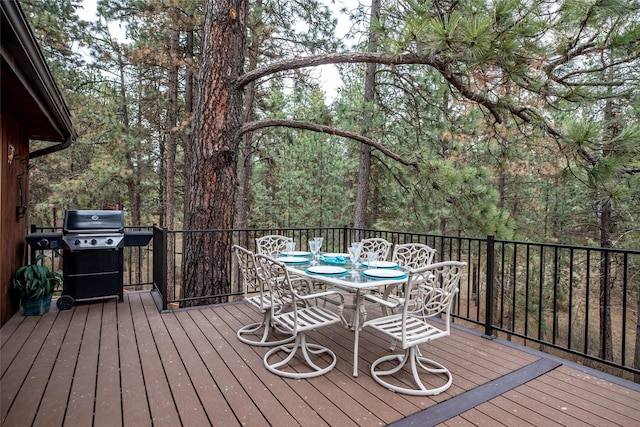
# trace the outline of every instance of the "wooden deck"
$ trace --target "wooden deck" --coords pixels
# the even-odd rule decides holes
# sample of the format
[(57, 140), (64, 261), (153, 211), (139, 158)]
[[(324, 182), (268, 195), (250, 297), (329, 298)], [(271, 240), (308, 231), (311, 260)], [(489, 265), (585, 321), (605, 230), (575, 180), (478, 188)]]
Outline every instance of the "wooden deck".
[(434, 397), (416, 397), (393, 393), (379, 386), (368, 373), (372, 360), (388, 352), (388, 341), (365, 329), (361, 335), (360, 376), (352, 377), (352, 332), (338, 325), (311, 333), (310, 340), (332, 347), (339, 359), (335, 369), (323, 376), (307, 380), (284, 379), (267, 372), (261, 360), (267, 349), (243, 345), (234, 334), (241, 325), (259, 320), (261, 315), (242, 303), (159, 314), (149, 292), (127, 293), (122, 303), (111, 300), (78, 305), (67, 311), (52, 310), (42, 317), (25, 317), (19, 312), (0, 331), (1, 343), (0, 364), (1, 418), (2, 426), (210, 426), (324, 425), (337, 426), (407, 425), (488, 426), (607, 425), (640, 426), (640, 385), (625, 382), (496, 340), (488, 340), (471, 331), (456, 327), (452, 334), (423, 350), (449, 367), (455, 378), (449, 391)]

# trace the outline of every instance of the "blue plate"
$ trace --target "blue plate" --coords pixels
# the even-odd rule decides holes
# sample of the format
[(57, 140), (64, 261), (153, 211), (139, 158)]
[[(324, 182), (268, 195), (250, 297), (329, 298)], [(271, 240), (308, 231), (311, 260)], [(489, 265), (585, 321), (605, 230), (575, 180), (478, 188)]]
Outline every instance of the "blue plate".
[(340, 273), (328, 273), (330, 274), (324, 273), (317, 273), (310, 271), (307, 269), (305, 272), (312, 275), (326, 277), (338, 277), (345, 276), (349, 274), (349, 272), (347, 271)]
[(310, 259), (305, 257), (298, 257), (292, 256), (294, 257), (287, 256), (283, 256), (285, 257), (278, 257), (278, 260), (287, 264), (306, 264), (310, 262)]
[(394, 269), (382, 268), (384, 269), (371, 269), (363, 271), (361, 274), (364, 277), (371, 280), (399, 280), (404, 279), (408, 277), (408, 275), (400, 270)]

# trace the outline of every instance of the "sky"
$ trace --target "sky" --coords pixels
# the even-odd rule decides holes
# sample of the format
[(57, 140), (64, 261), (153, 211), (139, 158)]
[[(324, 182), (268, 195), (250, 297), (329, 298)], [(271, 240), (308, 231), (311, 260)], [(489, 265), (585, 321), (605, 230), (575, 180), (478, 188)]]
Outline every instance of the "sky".
[[(336, 67), (332, 65), (325, 65), (323, 66), (315, 67), (315, 75), (318, 79), (321, 86), (325, 92), (325, 101), (330, 104), (337, 97), (337, 92), (342, 84), (340, 76)], [(358, 6), (359, 0), (322, 0), (333, 10), (333, 15), (338, 21), (336, 33), (340, 36), (344, 35), (348, 31), (350, 26), (348, 17), (340, 14), (339, 12), (342, 7), (349, 9), (353, 9)], [(97, 0), (83, 0), (83, 9), (78, 9), (77, 13), (80, 18), (87, 21), (94, 21), (96, 17)], [(125, 39), (124, 30), (119, 28), (117, 24), (112, 24), (110, 27), (112, 34), (116, 35), (120, 34), (123, 39)]]

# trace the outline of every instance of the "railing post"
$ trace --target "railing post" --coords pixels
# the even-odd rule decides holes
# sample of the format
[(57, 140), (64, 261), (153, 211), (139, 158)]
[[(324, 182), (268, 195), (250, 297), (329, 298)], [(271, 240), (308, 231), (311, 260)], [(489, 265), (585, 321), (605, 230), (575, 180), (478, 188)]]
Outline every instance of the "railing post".
[[(29, 258), (26, 263), (33, 263), (35, 258), (35, 254), (36, 252), (35, 248), (30, 245), (29, 246), (30, 249), (29, 254)], [(38, 230), (35, 224), (31, 224), (30, 227), (30, 233), (34, 233)], [(52, 266), (53, 268), (53, 263), (54, 261), (52, 256), (52, 258)]]
[(350, 246), (350, 242), (352, 238), (351, 236), (351, 232), (348, 225), (343, 225), (342, 230), (342, 234), (343, 244), (342, 251), (346, 253), (347, 251), (348, 253), (348, 249)]
[(155, 286), (161, 294), (162, 302), (162, 311), (168, 310), (167, 281), (167, 256), (166, 252), (167, 248), (167, 232), (166, 228), (161, 228), (157, 226), (154, 226), (154, 235), (153, 239), (154, 243), (153, 270), (153, 279)]
[(494, 299), (493, 295), (495, 275), (494, 272), (495, 264), (494, 235), (487, 236), (486, 283), (485, 328), (485, 338), (494, 338), (492, 325), (494, 316)]

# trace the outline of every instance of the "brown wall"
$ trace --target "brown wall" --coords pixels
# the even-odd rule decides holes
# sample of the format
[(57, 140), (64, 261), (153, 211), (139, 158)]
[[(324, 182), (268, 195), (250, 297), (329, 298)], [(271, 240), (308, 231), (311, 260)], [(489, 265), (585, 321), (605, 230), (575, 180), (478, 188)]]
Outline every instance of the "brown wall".
[[(10, 295), (10, 287), (12, 276), (16, 269), (26, 261), (26, 250), (25, 237), (28, 232), (28, 212), (21, 218), (17, 216), (16, 208), (20, 205), (19, 184), (19, 177), (21, 177), (22, 202), (24, 206), (28, 206), (29, 185), (28, 166), (28, 158), (29, 142), (22, 124), (4, 111), (1, 114), (1, 138), (2, 154), (0, 158), (0, 212), (1, 216), (0, 221), (0, 324), (4, 324), (18, 309), (18, 301)], [(13, 160), (9, 163), (9, 144), (16, 148)]]

